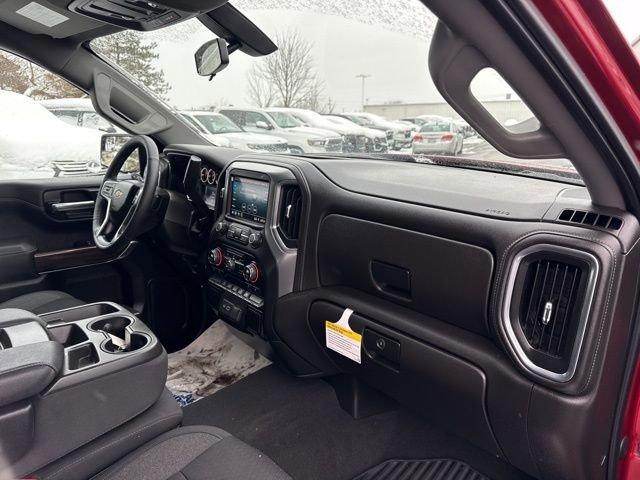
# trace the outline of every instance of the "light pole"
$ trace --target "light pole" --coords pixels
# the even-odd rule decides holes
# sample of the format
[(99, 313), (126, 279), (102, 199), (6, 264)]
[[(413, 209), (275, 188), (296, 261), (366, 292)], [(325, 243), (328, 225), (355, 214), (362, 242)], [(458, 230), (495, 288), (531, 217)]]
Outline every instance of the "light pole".
[(355, 76), (357, 78), (361, 78), (361, 101), (362, 109), (364, 112), (365, 98), (365, 79), (371, 77), (371, 75), (369, 74), (359, 74)]

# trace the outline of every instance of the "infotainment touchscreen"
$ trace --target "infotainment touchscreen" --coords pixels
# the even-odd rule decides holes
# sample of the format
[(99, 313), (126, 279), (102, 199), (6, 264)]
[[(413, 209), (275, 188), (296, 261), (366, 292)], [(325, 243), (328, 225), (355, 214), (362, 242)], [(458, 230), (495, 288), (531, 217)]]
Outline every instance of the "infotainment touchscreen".
[(265, 181), (257, 180), (249, 178), (232, 176), (230, 180), (231, 193), (229, 214), (234, 217), (247, 220), (258, 223), (265, 224), (266, 220), (268, 203), (269, 183)]

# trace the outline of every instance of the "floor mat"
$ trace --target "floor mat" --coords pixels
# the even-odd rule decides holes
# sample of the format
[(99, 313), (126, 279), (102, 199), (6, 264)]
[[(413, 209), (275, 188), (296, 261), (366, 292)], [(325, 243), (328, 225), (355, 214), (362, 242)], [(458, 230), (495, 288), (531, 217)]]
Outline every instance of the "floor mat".
[(493, 480), (531, 480), (529, 477), (464, 440), (429, 424), (409, 410), (400, 409), (358, 420), (354, 419), (339, 407), (333, 389), (323, 380), (298, 379), (280, 371), (275, 365), (271, 365), (208, 397), (185, 407), (183, 421), (185, 425), (213, 425), (222, 428), (265, 453), (296, 480), (349, 480), (377, 465), (391, 459), (413, 459), (446, 458), (461, 460)]
[(358, 476), (355, 480), (491, 480), (464, 463), (459, 461), (448, 459), (434, 459), (432, 460), (390, 460), (379, 465)]
[(179, 403), (184, 406), (230, 385), (250, 374), (270, 364), (270, 362), (232, 334), (227, 325), (219, 320), (189, 345), (182, 350), (169, 354), (167, 386)]

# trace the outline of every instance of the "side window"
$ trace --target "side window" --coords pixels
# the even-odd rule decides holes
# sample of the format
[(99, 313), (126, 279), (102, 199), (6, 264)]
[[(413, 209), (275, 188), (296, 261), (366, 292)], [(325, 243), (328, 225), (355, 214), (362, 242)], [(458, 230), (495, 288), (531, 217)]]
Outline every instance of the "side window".
[(39, 178), (49, 178), (61, 176), (91, 176), (103, 174), (104, 170), (100, 163), (100, 145), (103, 132), (79, 127), (77, 114), (60, 118), (47, 109), (46, 105), (58, 100), (84, 98), (86, 94), (54, 74), (15, 55), (0, 51), (0, 180)]
[(61, 120), (70, 125), (74, 126), (78, 126), (79, 122), (78, 112), (58, 110), (51, 110), (54, 115)]
[(262, 114), (258, 112), (246, 112), (246, 119), (244, 127), (250, 131), (261, 132), (265, 130), (257, 127), (258, 122), (263, 122), (270, 126), (270, 123), (266, 117)]
[(101, 116), (95, 112), (82, 112), (80, 121), (79, 125), (83, 127), (112, 133), (116, 132), (116, 128)]
[(245, 127), (246, 126), (245, 115), (243, 115), (243, 112), (239, 111), (232, 110), (230, 111), (222, 111), (221, 113), (232, 120), (233, 122), (241, 127)]

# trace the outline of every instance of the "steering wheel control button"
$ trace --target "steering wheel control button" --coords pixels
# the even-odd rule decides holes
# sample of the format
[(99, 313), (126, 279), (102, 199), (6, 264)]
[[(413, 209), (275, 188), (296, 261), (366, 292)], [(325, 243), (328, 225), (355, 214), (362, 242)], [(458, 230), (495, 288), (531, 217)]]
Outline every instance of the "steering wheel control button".
[(112, 194), (114, 186), (113, 184), (109, 183), (105, 183), (102, 188), (102, 192), (101, 192), (104, 197), (110, 198)]

